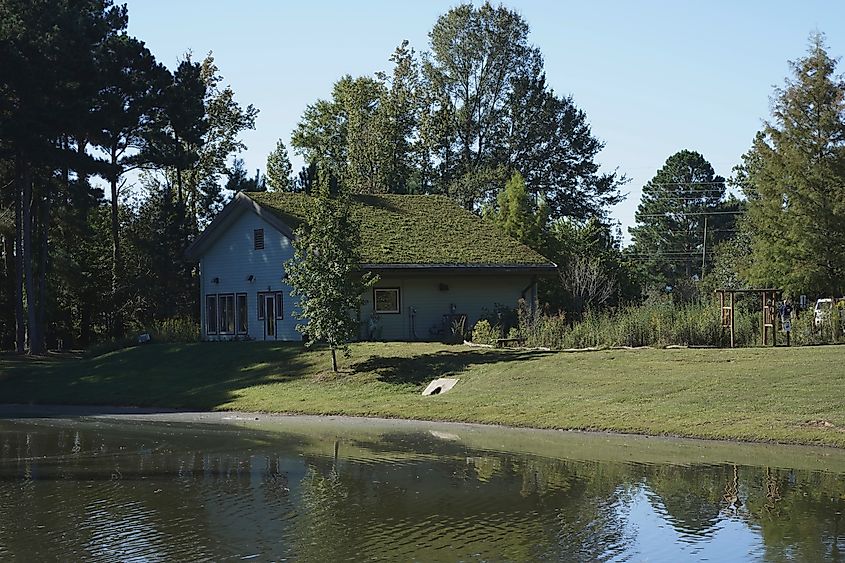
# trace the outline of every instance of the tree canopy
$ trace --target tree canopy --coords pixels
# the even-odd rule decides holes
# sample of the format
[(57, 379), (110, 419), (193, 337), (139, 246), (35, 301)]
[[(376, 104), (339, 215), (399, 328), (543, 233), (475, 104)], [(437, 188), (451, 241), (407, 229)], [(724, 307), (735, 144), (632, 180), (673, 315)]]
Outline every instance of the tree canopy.
[(643, 194), (635, 215), (636, 225), (630, 229), (633, 241), (631, 256), (637, 260), (650, 281), (659, 285), (673, 287), (683, 280), (701, 279), (709, 265), (713, 249), (717, 243), (731, 237), (734, 230), (734, 213), (737, 203), (725, 203), (726, 186), (724, 178), (716, 174), (711, 164), (698, 151), (682, 150), (669, 157), (655, 175), (643, 188)]
[(327, 344), (331, 348), (333, 372), (338, 370), (336, 350), (348, 351), (348, 343), (357, 336), (359, 324), (354, 312), (359, 310), (365, 291), (377, 281), (371, 274), (360, 271), (361, 255), (360, 225), (351, 213), (348, 193), (344, 190), (329, 187), (334, 180), (328, 173), (323, 173), (323, 179), (315, 197), (309, 200), (305, 221), (297, 230), (294, 242), (294, 257), (285, 264), (285, 272), (294, 296), (299, 296), (299, 308), (295, 315), (302, 322), (295, 328), (309, 339), (309, 343), (320, 342)]
[(448, 195), (467, 208), (479, 211), (484, 205), (496, 205), (500, 191), (514, 172), (522, 173), (528, 194), (546, 200), (551, 218), (599, 216), (621, 199), (619, 188), (626, 180), (615, 172), (603, 173), (595, 160), (604, 144), (592, 135), (585, 113), (576, 107), (571, 97), (560, 97), (546, 85), (541, 52), (529, 42), (529, 26), (516, 11), (486, 3), (478, 7), (467, 4), (457, 6), (439, 18), (429, 34), (430, 50), (418, 58), (405, 41), (392, 54), (393, 71), (369, 77), (343, 76), (335, 85), (330, 99), (316, 101), (306, 109), (292, 137), (292, 147), (310, 163), (318, 163), (341, 179), (355, 193), (431, 193)]
[(224, 203), (222, 180), (231, 156), (245, 148), (238, 134), (253, 125), (257, 109), (236, 103), (231, 87), (225, 86), (211, 55), (196, 62), (187, 54), (172, 72), (159, 63), (140, 39), (127, 34), (128, 10), (108, 0), (4, 1), (0, 3), (0, 333), (0, 347), (40, 354), (48, 344), (86, 345), (97, 339), (121, 338), (128, 329), (143, 330), (164, 318), (196, 316), (196, 275), (183, 256), (184, 249)]
[(752, 258), (749, 275), (756, 284), (783, 287), (792, 294), (839, 295), (845, 293), (845, 156), (845, 82), (836, 72), (836, 61), (828, 55), (823, 35), (817, 33), (811, 37), (808, 54), (791, 63), (792, 74), (781, 88), (777, 88), (772, 99), (772, 116), (755, 138), (751, 148), (744, 156), (736, 176), (748, 199), (748, 219), (752, 242)]

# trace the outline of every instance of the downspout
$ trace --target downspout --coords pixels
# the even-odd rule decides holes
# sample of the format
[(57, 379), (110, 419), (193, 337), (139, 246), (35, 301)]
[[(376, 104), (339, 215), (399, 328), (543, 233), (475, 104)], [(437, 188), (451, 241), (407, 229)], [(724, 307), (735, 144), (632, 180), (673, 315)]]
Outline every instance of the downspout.
[(412, 306), (409, 309), (410, 327), (411, 339), (414, 341), (418, 340), (415, 330), (415, 326), (416, 308)]

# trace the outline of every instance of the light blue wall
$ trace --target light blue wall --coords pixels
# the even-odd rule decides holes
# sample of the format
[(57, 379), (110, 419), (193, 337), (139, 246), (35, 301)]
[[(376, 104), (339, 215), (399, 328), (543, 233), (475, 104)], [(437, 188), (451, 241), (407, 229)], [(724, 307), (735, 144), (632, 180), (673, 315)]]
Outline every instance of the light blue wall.
[[(485, 312), (492, 312), (497, 304), (515, 309), (519, 299), (524, 296), (527, 301), (531, 302), (533, 285), (531, 276), (523, 274), (505, 274), (489, 273), (469, 275), (415, 273), (402, 276), (382, 276), (376, 288), (400, 288), (400, 314), (379, 314), (374, 335), (379, 340), (438, 340), (430, 331), (433, 327), (442, 325), (444, 316), (451, 313), (454, 304), (454, 313), (467, 315), (467, 328), (471, 328)], [(361, 315), (362, 337), (367, 339), (370, 325), (369, 320), (373, 312), (373, 297), (372, 292), (366, 296)], [(410, 307), (416, 310), (412, 328)], [(449, 288), (441, 290), (441, 284)]]
[[(236, 211), (241, 214), (232, 218), (223, 232), (219, 234), (202, 257), (200, 263), (200, 301), (203, 338), (211, 340), (231, 339), (231, 336), (206, 335), (205, 310), (205, 298), (206, 294), (246, 293), (248, 306), (248, 336), (253, 339), (265, 340), (264, 320), (259, 320), (257, 306), (259, 292), (280, 291), (284, 296), (284, 319), (276, 321), (276, 340), (301, 341), (301, 335), (295, 330), (296, 320), (292, 315), (296, 303), (290, 295), (290, 286), (283, 281), (285, 263), (294, 253), (289, 239), (250, 209)], [(264, 228), (265, 246), (264, 250), (254, 250), (253, 233), (258, 228)], [(249, 275), (255, 276), (253, 282), (246, 281)], [(219, 278), (219, 283), (212, 283), (215, 278)]]
[[(249, 208), (236, 210), (237, 215), (229, 218), (228, 225), (209, 246), (200, 261), (200, 302), (203, 339), (212, 340), (232, 339), (231, 335), (206, 335), (205, 298), (208, 294), (247, 293), (248, 313), (248, 337), (252, 339), (300, 341), (302, 336), (295, 330), (296, 320), (292, 314), (297, 303), (290, 295), (291, 288), (284, 280), (284, 263), (294, 255), (290, 240)], [(533, 282), (531, 275), (490, 273), (476, 274), (435, 274), (420, 272), (411, 272), (401, 275), (383, 275), (376, 288), (400, 288), (400, 312), (396, 314), (379, 314), (373, 335), (380, 340), (438, 340), (440, 336), (432, 334), (431, 328), (443, 325), (444, 316), (451, 312), (467, 315), (467, 328), (471, 328), (485, 312), (493, 311), (496, 305), (514, 308), (521, 297), (532, 300)], [(267, 290), (284, 294), (284, 319), (276, 321), (276, 337), (265, 337), (265, 320), (259, 320), (257, 314), (258, 293)], [(370, 335), (370, 320), (373, 315), (373, 294), (371, 290), (365, 297), (360, 314), (361, 337), (367, 339)], [(258, 228), (264, 228), (265, 250), (254, 250), (253, 233)], [(410, 308), (415, 310), (412, 324)], [(246, 279), (251, 275), (255, 277), (252, 283)], [(220, 283), (212, 283), (216, 277)]]

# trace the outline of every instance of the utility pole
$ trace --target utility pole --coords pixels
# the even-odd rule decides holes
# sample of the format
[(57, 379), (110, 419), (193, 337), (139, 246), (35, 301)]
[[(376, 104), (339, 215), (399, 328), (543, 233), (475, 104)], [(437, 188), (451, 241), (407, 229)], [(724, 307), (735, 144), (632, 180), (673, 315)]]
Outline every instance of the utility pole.
[(704, 280), (704, 276), (706, 256), (707, 225), (708, 217), (707, 215), (704, 215), (704, 228), (702, 250), (702, 255), (701, 276), (701, 280)]

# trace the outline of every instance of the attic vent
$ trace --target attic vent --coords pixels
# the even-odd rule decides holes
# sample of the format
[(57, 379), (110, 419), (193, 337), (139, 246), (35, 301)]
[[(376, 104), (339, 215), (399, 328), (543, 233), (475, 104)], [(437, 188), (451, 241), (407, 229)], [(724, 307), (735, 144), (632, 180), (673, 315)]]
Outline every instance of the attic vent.
[(254, 229), (254, 250), (264, 250), (264, 229)]

